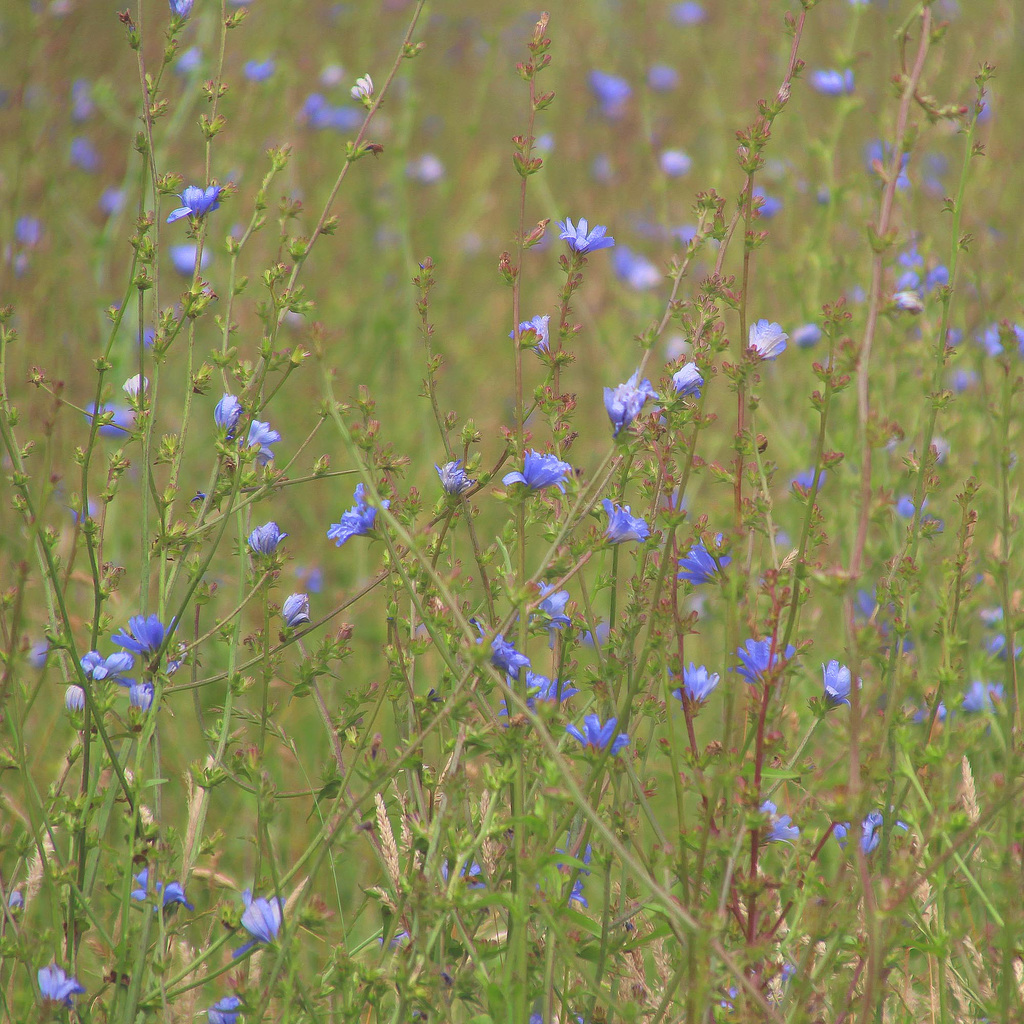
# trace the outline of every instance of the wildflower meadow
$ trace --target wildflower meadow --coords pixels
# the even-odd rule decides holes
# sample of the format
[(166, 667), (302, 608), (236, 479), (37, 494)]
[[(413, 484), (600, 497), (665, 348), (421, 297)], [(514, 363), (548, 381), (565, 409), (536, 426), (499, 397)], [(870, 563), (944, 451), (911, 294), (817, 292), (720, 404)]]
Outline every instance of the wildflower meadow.
[(1011, 0), (555, 0), (547, 12), (514, 0), (122, 0), (17, 0), (0, 8), (0, 1017), (11, 1022), (622, 1024), (1024, 1022), (1024, 583), (1021, 482), (1024, 328), (1021, 242), (1024, 14)]

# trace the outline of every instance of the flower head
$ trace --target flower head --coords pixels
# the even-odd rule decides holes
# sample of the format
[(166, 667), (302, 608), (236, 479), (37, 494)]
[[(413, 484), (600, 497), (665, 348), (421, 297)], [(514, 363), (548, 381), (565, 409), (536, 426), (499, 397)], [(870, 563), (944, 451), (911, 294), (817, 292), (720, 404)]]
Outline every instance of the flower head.
[[(548, 703), (558, 704), (579, 693), (579, 690), (572, 685), (571, 681), (561, 681), (527, 671), (526, 676), (527, 695), (526, 704), (531, 711), (535, 711), (538, 701)], [(498, 714), (502, 716), (508, 714), (507, 702), (502, 699)]]
[(769, 818), (769, 830), (764, 838), (764, 842), (791, 842), (799, 836), (799, 827), (792, 825), (790, 815), (777, 816), (777, 807), (772, 801), (765, 801), (759, 809)]
[(648, 380), (639, 381), (639, 369), (627, 381), (614, 388), (605, 387), (604, 392), (604, 401), (606, 410), (613, 425), (613, 436), (617, 436), (622, 429), (630, 424), (637, 417), (648, 398), (657, 399), (657, 395)]
[(207, 1010), (208, 1024), (236, 1024), (242, 1002), (238, 996), (225, 996)]
[(68, 976), (65, 971), (54, 963), (38, 970), (37, 978), (41, 994), (45, 1001), (69, 1007), (72, 1005), (72, 996), (85, 993), (85, 989), (76, 978)]
[(848, 667), (833, 659), (826, 665), (822, 665), (824, 691), (827, 702), (832, 706), (837, 706), (851, 703), (848, 699), (851, 687), (851, 673)]
[[(678, 564), (681, 570), (677, 577), (693, 584), (698, 585), (712, 581), (721, 574), (721, 570), (730, 564), (732, 556), (714, 554), (710, 552), (702, 541), (698, 541), (689, 550), (683, 558), (679, 560)], [(723, 534), (719, 533), (715, 538), (716, 546), (721, 544)]]
[(153, 655), (162, 647), (166, 635), (174, 629), (176, 624), (173, 619), (169, 626), (165, 627), (157, 614), (152, 614), (146, 617), (136, 616), (129, 618), (128, 631), (119, 633), (112, 637), (112, 642), (120, 647), (145, 657)]
[(983, 711), (990, 712), (994, 711), (994, 700), (1002, 701), (1004, 692), (1003, 684), (989, 683), (976, 680), (971, 683), (970, 688), (963, 698), (962, 705), (964, 711), (974, 713)]
[(604, 537), (611, 543), (619, 543), (630, 541), (646, 542), (650, 534), (650, 530), (643, 518), (631, 516), (630, 506), (621, 506), (607, 499), (603, 499), (603, 506), (609, 521)]
[(673, 386), (678, 396), (700, 398), (701, 390), (705, 383), (704, 379), (694, 363), (687, 363), (673, 375)]
[(510, 675), (517, 676), (520, 670), (530, 666), (530, 658), (518, 651), (512, 643), (505, 640), (503, 634), (497, 634), (491, 641), (491, 661), (493, 665)]
[(152, 706), (155, 693), (154, 685), (148, 681), (132, 682), (129, 685), (129, 700), (130, 706), (144, 713), (149, 711)]
[(25, 905), (25, 901), (23, 893), (19, 890), (11, 890), (8, 897), (8, 908), (12, 911), (23, 910)]
[(84, 689), (78, 685), (72, 684), (66, 688), (64, 701), (66, 709), (73, 712), (80, 712), (84, 710), (86, 702), (86, 697)]
[(254, 529), (248, 537), (248, 543), (250, 548), (254, 553), (268, 555), (273, 554), (281, 540), (289, 535), (281, 532), (276, 522), (271, 521)]
[(913, 314), (920, 314), (925, 308), (923, 299), (917, 291), (908, 289), (897, 292), (892, 296), (893, 305), (899, 310)]
[[(532, 346), (537, 353), (546, 353), (549, 349), (549, 315), (537, 315), (528, 321), (520, 322), (519, 327), (520, 339), (528, 346), (532, 339)], [(514, 329), (508, 337), (514, 338), (515, 334)]]
[[(169, 883), (164, 888), (163, 883), (157, 881), (154, 885), (155, 891), (158, 895), (162, 893), (162, 904), (164, 908), (176, 904), (184, 905), (188, 909), (194, 911), (194, 907), (185, 896), (182, 886), (176, 881)], [(148, 868), (144, 868), (138, 875), (134, 876), (137, 888), (131, 892), (131, 898), (145, 902), (148, 897)], [(155, 905), (154, 913), (157, 909)]]
[(220, 186), (211, 185), (205, 189), (195, 186), (188, 186), (180, 196), (182, 206), (174, 210), (167, 218), (167, 223), (172, 223), (184, 217), (191, 216), (198, 219), (219, 208), (219, 197), (221, 190)]
[(272, 77), (276, 69), (276, 61), (272, 58), (268, 58), (264, 60), (249, 60), (243, 66), (243, 72), (247, 80), (254, 82), (262, 82), (267, 80)]
[(682, 688), (675, 690), (674, 694), (681, 702), (685, 699), (695, 704), (702, 704), (708, 697), (718, 684), (720, 677), (718, 673), (709, 673), (705, 666), (697, 666), (693, 662), (684, 670)]
[(126, 380), (122, 386), (122, 389), (132, 402), (138, 399), (140, 393), (145, 394), (149, 386), (149, 379), (137, 374)]
[(282, 617), (287, 627), (294, 627), (310, 622), (309, 605), (309, 596), (305, 593), (292, 593), (284, 602), (282, 608)]
[(662, 172), (669, 177), (680, 177), (686, 175), (690, 170), (692, 162), (688, 154), (678, 149), (666, 149), (660, 154), (659, 163)]
[(771, 639), (767, 638), (760, 640), (750, 639), (737, 652), (742, 665), (737, 671), (751, 684), (764, 682), (780, 662), (791, 659), (795, 653), (794, 645), (788, 645), (784, 655), (780, 657), (780, 653)]
[(241, 925), (253, 936), (252, 940), (234, 952), (233, 958), (238, 958), (259, 943), (269, 943), (275, 939), (280, 929), (282, 921), (283, 901), (278, 897), (252, 899), (251, 890), (246, 890), (243, 894), (243, 901), (246, 908), (241, 919)]
[(570, 596), (567, 590), (556, 591), (553, 585), (543, 584), (540, 591), (542, 598), (538, 605), (538, 610), (546, 615), (549, 620), (548, 625), (550, 629), (557, 629), (570, 624), (570, 618), (565, 613), (565, 609)]
[(531, 489), (541, 489), (552, 485), (557, 486), (564, 494), (565, 490), (564, 480), (572, 471), (571, 465), (561, 460), (554, 454), (542, 454), (532, 450), (525, 453), (523, 473), (513, 472), (505, 475), (502, 479), (503, 485), (508, 486), (516, 482), (521, 483)]
[(214, 416), (217, 426), (227, 431), (229, 437), (233, 436), (234, 429), (243, 411), (239, 399), (229, 393), (225, 393), (215, 407)]
[(610, 753), (614, 756), (629, 744), (629, 737), (627, 733), (614, 734), (618, 719), (613, 717), (603, 724), (595, 713), (585, 716), (583, 732), (573, 724), (566, 725), (566, 731), (580, 742), (585, 747), (597, 751), (603, 750), (611, 744)]
[[(356, 504), (342, 515), (339, 523), (332, 524), (327, 533), (328, 538), (334, 540), (337, 547), (341, 546), (349, 539), (354, 536), (364, 535), (373, 529), (378, 509), (369, 506), (365, 499), (365, 485), (361, 482), (355, 486), (354, 496)], [(383, 500), (380, 505), (386, 509), (391, 503), (387, 500)]]
[(599, 70), (592, 70), (588, 76), (588, 80), (591, 90), (600, 104), (602, 113), (609, 118), (617, 118), (623, 113), (625, 105), (632, 92), (632, 87), (625, 79)]
[(779, 324), (765, 319), (761, 319), (751, 325), (749, 331), (748, 347), (754, 350), (761, 359), (770, 360), (776, 358), (786, 347), (786, 341), (788, 337)]
[(812, 347), (820, 341), (823, 333), (816, 323), (806, 323), (795, 329), (790, 337), (799, 348), (807, 348)]
[(477, 482), (469, 478), (462, 466), (462, 460), (457, 459), (446, 463), (442, 466), (435, 465), (443, 490), (448, 494), (453, 496), (461, 494), (468, 490)]
[(587, 219), (581, 218), (575, 228), (571, 219), (567, 218), (565, 222), (557, 222), (560, 229), (560, 239), (565, 240), (571, 250), (582, 255), (591, 252), (612, 247), (615, 243), (614, 238), (606, 235), (607, 228), (602, 225), (597, 225), (590, 231)]
[(368, 72), (367, 74), (357, 79), (356, 83), (350, 90), (351, 99), (364, 103), (368, 107), (372, 101), (374, 93), (374, 85), (371, 77)]
[(833, 69), (820, 69), (812, 72), (809, 78), (812, 88), (821, 94), (835, 97), (851, 94), (854, 90), (854, 76), (852, 70), (848, 69), (844, 72)]
[(183, 19), (187, 18), (191, 12), (194, 0), (169, 0), (169, 5), (171, 14)]
[(91, 651), (82, 657), (80, 664), (86, 676), (96, 681), (101, 681), (108, 678), (114, 679), (121, 683), (121, 676), (132, 669), (134, 660), (132, 654), (124, 651), (111, 654), (104, 659), (97, 651)]
[(277, 430), (271, 429), (269, 422), (254, 420), (250, 425), (245, 447), (252, 447), (258, 445), (260, 449), (256, 459), (260, 465), (264, 465), (274, 458), (274, 452), (268, 445), (281, 440), (281, 435)]

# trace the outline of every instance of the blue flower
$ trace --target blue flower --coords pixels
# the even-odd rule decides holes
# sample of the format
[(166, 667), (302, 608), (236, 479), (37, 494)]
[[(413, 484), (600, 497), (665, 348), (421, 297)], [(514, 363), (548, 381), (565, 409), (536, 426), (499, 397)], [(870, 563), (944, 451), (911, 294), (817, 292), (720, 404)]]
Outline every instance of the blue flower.
[(854, 76), (852, 71), (848, 69), (844, 72), (833, 69), (824, 69), (811, 72), (810, 79), (811, 86), (819, 93), (833, 97), (851, 94), (854, 90)]
[(642, 291), (657, 287), (663, 279), (663, 274), (652, 262), (643, 256), (622, 245), (617, 248), (613, 258), (613, 268), (617, 276), (635, 290)]
[(24, 909), (25, 901), (23, 894), (18, 890), (13, 890), (9, 893), (8, 900), (8, 908), (12, 911), (20, 910)]
[[(760, 640), (751, 639), (736, 651), (742, 666), (736, 670), (751, 684), (766, 682), (766, 677), (771, 675), (773, 671), (780, 663), (780, 653), (778, 649), (773, 650), (773, 641), (768, 638)], [(794, 645), (788, 645), (781, 660), (788, 661), (795, 653)]]
[(238, 996), (225, 996), (207, 1010), (208, 1024), (236, 1024), (242, 1002)]
[(491, 661), (494, 666), (502, 670), (509, 675), (517, 676), (520, 670), (530, 666), (530, 659), (516, 649), (512, 643), (505, 640), (503, 634), (497, 634), (491, 641)]
[[(469, 888), (480, 889), (485, 888), (486, 884), (482, 877), (482, 869), (478, 862), (473, 862), (472, 864), (464, 865), (460, 873), (460, 878), (466, 880)], [(441, 873), (443, 878), (447, 883), (449, 876), (448, 861), (446, 859), (441, 866)]]
[[(520, 338), (525, 345), (529, 345), (531, 334), (534, 340), (532, 346), (537, 353), (547, 353), (549, 349), (549, 315), (537, 315), (528, 321), (520, 322), (519, 327)], [(514, 329), (508, 337), (514, 338), (515, 334)]]
[(892, 297), (892, 301), (895, 307), (899, 310), (913, 314), (920, 314), (925, 309), (922, 297), (917, 291), (911, 290), (904, 290), (895, 293)]
[(538, 605), (538, 610), (545, 614), (549, 618), (548, 629), (557, 629), (569, 625), (571, 620), (565, 613), (565, 608), (570, 596), (568, 591), (556, 591), (553, 585), (543, 584), (540, 591), (542, 599)]
[(558, 459), (555, 454), (542, 454), (531, 450), (525, 453), (523, 473), (513, 472), (505, 475), (502, 479), (503, 485), (508, 486), (517, 481), (532, 489), (541, 489), (552, 485), (557, 486), (564, 494), (565, 490), (564, 480), (572, 471), (571, 465)]
[(818, 343), (822, 336), (822, 332), (818, 325), (813, 323), (806, 323), (795, 329), (790, 337), (799, 348), (807, 348), (812, 347)]
[(71, 116), (73, 121), (80, 123), (88, 119), (94, 112), (95, 108), (91, 92), (91, 84), (87, 79), (79, 78), (72, 83), (71, 92)]
[[(682, 571), (678, 574), (677, 578), (688, 581), (694, 585), (698, 585), (712, 581), (721, 574), (721, 570), (730, 564), (732, 556), (724, 555), (712, 555), (701, 540), (692, 546), (684, 557), (679, 560), (678, 565)], [(719, 533), (715, 538), (716, 546), (721, 544), (723, 534)]]
[(624, 111), (625, 105), (632, 93), (632, 87), (625, 79), (599, 70), (592, 70), (588, 76), (588, 80), (591, 90), (600, 104), (602, 113), (609, 118), (618, 118)]
[[(364, 497), (365, 485), (361, 482), (355, 486), (354, 496), (356, 504), (343, 514), (339, 523), (332, 524), (327, 533), (327, 537), (335, 541), (337, 547), (341, 546), (349, 539), (354, 536), (364, 535), (373, 529), (378, 510), (368, 505)], [(388, 508), (391, 502), (384, 499), (381, 503), (382, 508)]]
[(257, 460), (260, 465), (264, 465), (274, 458), (274, 451), (268, 446), (282, 439), (279, 432), (270, 428), (269, 422), (255, 420), (251, 423), (246, 442), (246, 447), (260, 446), (260, 450), (257, 456)]
[(849, 668), (833, 659), (826, 665), (822, 664), (824, 693), (828, 703), (833, 706), (850, 703), (848, 698), (851, 688), (851, 673)]
[(216, 405), (214, 413), (215, 421), (218, 427), (225, 429), (229, 438), (233, 436), (234, 429), (243, 411), (242, 406), (238, 398), (226, 392)]
[(220, 186), (211, 185), (205, 189), (195, 186), (188, 186), (179, 197), (183, 205), (173, 211), (167, 218), (167, 223), (171, 223), (188, 216), (192, 216), (198, 219), (219, 208), (219, 197), (221, 190)]
[(107, 216), (112, 216), (120, 212), (124, 207), (126, 200), (126, 194), (124, 190), (112, 186), (107, 188), (102, 192), (98, 201), (98, 205), (102, 213)]
[(657, 64), (650, 67), (647, 78), (648, 86), (656, 92), (667, 92), (676, 88), (679, 82), (679, 73), (675, 68), (664, 64)]
[(252, 899), (251, 890), (245, 890), (242, 898), (246, 908), (241, 919), (241, 925), (253, 936), (252, 940), (233, 952), (233, 958), (238, 958), (260, 943), (271, 943), (276, 937), (282, 924), (283, 902), (279, 897)]
[(309, 606), (309, 596), (304, 593), (293, 593), (285, 600), (282, 609), (282, 617), (287, 627), (295, 627), (310, 621)]
[(639, 369), (627, 381), (614, 388), (604, 387), (604, 405), (614, 428), (612, 436), (617, 436), (622, 429), (632, 423), (648, 399), (658, 397), (648, 380), (639, 381)]
[(871, 853), (879, 844), (881, 837), (881, 831), (884, 821), (882, 813), (876, 810), (869, 813), (862, 823), (861, 848), (865, 855)]
[(137, 682), (131, 681), (129, 685), (129, 700), (130, 706), (144, 713), (149, 711), (152, 706), (155, 693), (153, 684), (148, 681)]
[(755, 350), (759, 357), (767, 360), (776, 358), (786, 347), (786, 340), (788, 336), (778, 323), (770, 322), (766, 319), (760, 319), (749, 327), (748, 348)]
[(566, 731), (580, 742), (584, 748), (588, 747), (596, 751), (603, 750), (611, 744), (610, 753), (614, 756), (629, 744), (629, 736), (625, 733), (614, 734), (618, 718), (612, 717), (603, 726), (596, 713), (585, 716), (583, 733), (573, 724), (566, 725)]
[(675, 23), (682, 26), (690, 26), (698, 24), (704, 21), (706, 17), (706, 13), (702, 5), (694, 0), (685, 0), (674, 4), (669, 15)]
[[(567, 901), (568, 903), (577, 902), (586, 908), (589, 904), (583, 893), (583, 876), (589, 876), (590, 872), (587, 867), (580, 867), (578, 871), (573, 887)], [(590, 865), (592, 857), (592, 846), (588, 843), (580, 858), (584, 865)], [(557, 847), (555, 852), (564, 854), (572, 844), (572, 837), (571, 832), (567, 834), (565, 848)], [(573, 869), (568, 866), (560, 863), (555, 866), (560, 871), (569, 871)]]
[(688, 363), (678, 370), (673, 376), (673, 385), (678, 396), (699, 398), (705, 382), (697, 367), (694, 363)]
[[(861, 835), (860, 844), (862, 852), (867, 855), (874, 851), (880, 843), (884, 819), (880, 811), (875, 810), (869, 813), (864, 819), (861, 825)], [(851, 825), (849, 822), (833, 823), (832, 832), (841, 848), (845, 849)], [(896, 824), (899, 829), (907, 830), (907, 825), (898, 820)]]
[(183, 19), (187, 18), (190, 14), (192, 10), (194, 0), (169, 0), (171, 14)]
[(73, 712), (83, 712), (86, 704), (86, 697), (84, 689), (76, 684), (73, 684), (66, 687), (64, 702), (66, 709)]
[(683, 687), (675, 690), (673, 694), (682, 702), (686, 699), (695, 704), (703, 704), (718, 684), (720, 677), (718, 673), (709, 673), (705, 666), (697, 666), (692, 662), (683, 672)]
[(764, 838), (764, 842), (791, 842), (799, 836), (799, 827), (792, 825), (790, 815), (777, 816), (777, 806), (771, 801), (765, 801), (761, 806), (760, 811), (768, 816), (770, 829)]
[(753, 198), (757, 201), (755, 205), (757, 209), (759, 217), (763, 219), (770, 219), (774, 217), (779, 213), (783, 206), (782, 200), (767, 194), (761, 187), (755, 187), (753, 191)]
[(254, 529), (248, 537), (248, 543), (252, 551), (258, 554), (269, 555), (274, 553), (281, 540), (289, 534), (281, 532), (276, 522), (271, 521)]
[(201, 66), (203, 57), (201, 49), (197, 46), (192, 46), (181, 53), (176, 62), (174, 68), (175, 73), (184, 76), (188, 75), (197, 70)]
[(526, 682), (528, 690), (536, 687), (536, 692), (533, 696), (533, 700), (556, 703), (560, 703), (576, 695), (580, 692), (569, 680), (563, 681), (556, 679), (550, 679), (543, 675), (527, 672)]
[[(865, 156), (868, 169), (877, 173), (881, 170), (887, 171), (892, 157), (892, 151), (888, 142), (884, 143), (879, 140), (874, 140), (865, 147)], [(897, 180), (897, 189), (904, 190), (909, 189), (911, 184), (907, 173), (907, 167), (909, 159), (909, 153), (903, 153), (900, 158), (899, 170)]]
[(91, 651), (81, 658), (80, 664), (86, 676), (96, 681), (101, 681), (108, 678), (121, 681), (119, 677), (132, 669), (134, 660), (132, 654), (122, 651), (110, 655), (105, 659), (96, 651)]
[[(526, 676), (527, 697), (526, 704), (531, 711), (535, 711), (538, 701), (558, 704), (581, 692), (572, 685), (571, 681), (561, 681), (527, 671)], [(505, 717), (508, 713), (507, 702), (502, 699), (498, 714)]]
[(45, 1001), (71, 1007), (72, 1003), (72, 996), (85, 993), (86, 989), (73, 976), (69, 977), (62, 968), (58, 967), (54, 962), (46, 967), (39, 969), (37, 973), (37, 978), (41, 994)]
[(435, 465), (443, 490), (448, 494), (453, 496), (461, 494), (468, 490), (477, 482), (469, 478), (462, 466), (462, 460), (454, 460), (446, 463), (442, 466)]
[(611, 543), (620, 543), (628, 541), (637, 541), (642, 543), (647, 540), (650, 534), (649, 528), (644, 519), (630, 515), (630, 506), (621, 506), (616, 503), (612, 503), (609, 499), (603, 499), (603, 508), (610, 519), (604, 537)]
[[(182, 886), (176, 881), (169, 883), (165, 888), (159, 880), (155, 885), (155, 890), (158, 895), (162, 892), (162, 904), (164, 908), (174, 904), (182, 904), (188, 909), (194, 911), (194, 907), (185, 896)], [(130, 893), (131, 898), (145, 902), (148, 895), (148, 868), (146, 868), (133, 877), (138, 887)], [(152, 910), (157, 910), (155, 905)]]
[(252, 60), (246, 62), (243, 67), (243, 72), (248, 81), (261, 82), (268, 80), (273, 75), (276, 68), (276, 62), (271, 58), (262, 61)]
[(680, 177), (686, 175), (692, 166), (692, 160), (684, 151), (676, 149), (666, 149), (660, 154), (659, 163), (662, 172), (669, 177)]
[(158, 615), (152, 614), (146, 617), (134, 616), (129, 618), (128, 631), (119, 633), (112, 637), (112, 642), (116, 645), (145, 657), (155, 654), (161, 647), (167, 634), (174, 630), (175, 624), (174, 620), (165, 628)]
[(602, 225), (596, 225), (592, 230), (588, 230), (589, 226), (586, 218), (580, 218), (578, 225), (574, 227), (571, 219), (567, 217), (565, 222), (558, 222), (561, 240), (565, 240), (572, 251), (582, 254), (612, 247), (615, 243), (614, 238), (606, 235), (607, 228)]
[(98, 409), (93, 402), (87, 407), (90, 418), (98, 413), (100, 417), (111, 413), (112, 419), (108, 422), (102, 423), (98, 429), (101, 436), (124, 439), (126, 434), (131, 431), (135, 423), (135, 416), (133, 411), (122, 405), (108, 404), (101, 405)]
[(964, 711), (974, 713), (983, 711), (988, 712), (994, 712), (994, 700), (1003, 701), (1004, 689), (1001, 684), (987, 683), (976, 680), (971, 683), (970, 688), (963, 698), (962, 705)]
[(444, 176), (444, 166), (441, 160), (433, 153), (425, 153), (407, 162), (406, 176), (417, 183), (427, 185), (434, 184)]
[[(791, 484), (805, 491), (809, 492), (814, 487), (815, 473), (815, 468), (799, 472), (791, 478)], [(823, 485), (827, 475), (825, 470), (821, 470), (818, 476), (818, 484), (819, 490)]]
[(87, 138), (83, 136), (77, 136), (72, 141), (70, 147), (70, 160), (72, 164), (89, 173), (93, 173), (99, 169), (100, 157), (93, 143)]
[[(176, 245), (169, 246), (168, 253), (174, 268), (182, 276), (191, 277), (194, 272), (197, 247), (195, 243), (184, 243)], [(207, 267), (211, 257), (208, 249), (204, 247), (200, 260), (200, 271)]]

